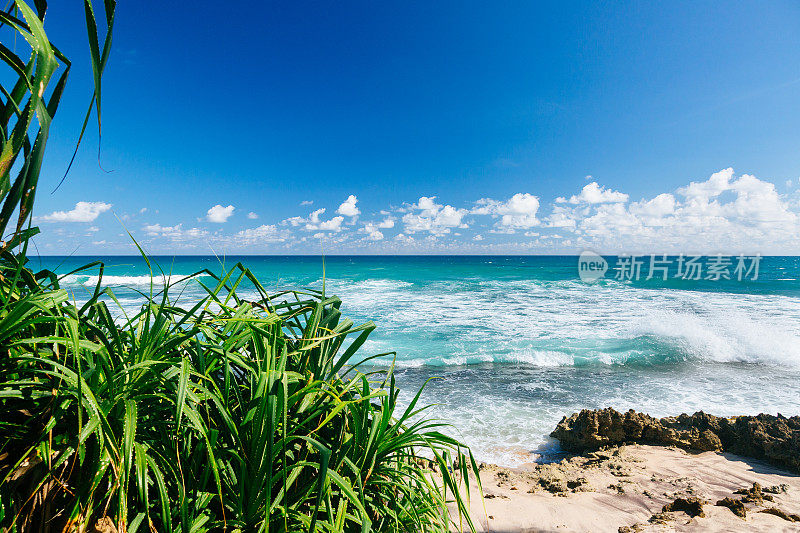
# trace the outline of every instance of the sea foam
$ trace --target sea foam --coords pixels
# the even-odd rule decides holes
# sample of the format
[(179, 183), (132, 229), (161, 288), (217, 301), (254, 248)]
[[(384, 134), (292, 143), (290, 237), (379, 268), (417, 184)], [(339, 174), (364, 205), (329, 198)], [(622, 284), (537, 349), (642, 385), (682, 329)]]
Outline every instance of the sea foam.
[[(148, 275), (103, 275), (101, 286), (144, 287), (150, 287), (151, 285), (157, 289), (163, 287), (166, 282), (172, 283), (181, 282), (185, 282), (195, 279), (201, 278), (207, 276), (199, 276), (191, 277), (185, 274), (171, 274), (166, 276), (156, 275), (152, 276)], [(92, 287), (96, 286), (100, 279), (99, 275), (77, 274), (71, 274), (61, 278), (61, 283), (66, 286), (75, 285), (79, 285)]]
[(566, 366), (673, 363), (687, 361), (740, 362), (800, 366), (800, 300), (796, 297), (705, 292), (667, 289), (646, 289), (618, 283), (591, 286), (571, 281), (546, 282), (523, 280), (499, 281), (450, 280), (394, 287), (386, 283), (328, 280), (328, 287), (344, 296), (344, 310), (348, 314), (375, 320), (381, 326), (375, 335), (373, 347), (381, 351), (403, 348), (397, 359), (400, 366), (441, 366), (478, 364), (487, 362), (524, 363), (539, 366)]

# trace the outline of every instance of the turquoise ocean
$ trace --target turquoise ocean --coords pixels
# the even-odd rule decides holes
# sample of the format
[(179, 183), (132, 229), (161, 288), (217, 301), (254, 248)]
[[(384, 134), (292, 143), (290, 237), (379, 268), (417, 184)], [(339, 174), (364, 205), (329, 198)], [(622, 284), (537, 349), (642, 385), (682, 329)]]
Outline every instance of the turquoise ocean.
[[(364, 354), (397, 351), (398, 384), (409, 394), (433, 376), (422, 399), (435, 405), (428, 414), (452, 424), (452, 431), (469, 444), (479, 459), (511, 466), (532, 460), (530, 454), (557, 455), (558, 445), (547, 436), (561, 417), (583, 408), (637, 409), (659, 417), (700, 410), (719, 415), (770, 413), (800, 415), (800, 257), (763, 257), (756, 280), (752, 272), (739, 281), (735, 272), (736, 258), (731, 258), (730, 279), (680, 279), (674, 257), (665, 281), (661, 273), (647, 281), (649, 256), (643, 258), (641, 279), (614, 279), (616, 258), (607, 257), (611, 266), (605, 278), (589, 284), (578, 279), (578, 256), (332, 256), (325, 258), (326, 292), (342, 297), (344, 314), (358, 321), (372, 320), (379, 326), (364, 348)], [(235, 257), (181, 256), (150, 258), (176, 279), (206, 268), (217, 272), (241, 260), (271, 290), (323, 286), (323, 258), (307, 256), (257, 256)], [(97, 282), (97, 271), (65, 275), (77, 267), (98, 259), (106, 264), (103, 284), (112, 288), (127, 311), (137, 310), (143, 300), (138, 291), (149, 291), (150, 279), (148, 267), (140, 257), (73, 257), (32, 257), (31, 268), (49, 268), (64, 276), (61, 283), (80, 301)], [(188, 304), (202, 294), (200, 286), (192, 281), (180, 287), (180, 303)]]

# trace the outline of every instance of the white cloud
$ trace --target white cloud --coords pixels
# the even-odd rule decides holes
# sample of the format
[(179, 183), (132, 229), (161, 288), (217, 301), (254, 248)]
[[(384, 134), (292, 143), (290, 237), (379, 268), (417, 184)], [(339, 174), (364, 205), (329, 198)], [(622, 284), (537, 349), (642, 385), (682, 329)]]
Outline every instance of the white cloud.
[(155, 237), (155, 236), (169, 238), (175, 240), (179, 240), (203, 238), (208, 236), (209, 232), (203, 229), (197, 228), (192, 228), (184, 230), (181, 224), (173, 226), (162, 226), (159, 224), (153, 224), (149, 225), (145, 225), (143, 228), (147, 235)]
[(672, 194), (666, 193), (662, 193), (650, 200), (637, 202), (632, 203), (629, 208), (631, 213), (645, 217), (656, 218), (674, 214), (676, 205), (676, 199)]
[(308, 231), (332, 231), (337, 232), (341, 230), (341, 225), (344, 219), (342, 216), (338, 216), (326, 221), (322, 221), (320, 217), (326, 210), (323, 207), (311, 213), (305, 224), (305, 229)]
[(305, 200), (300, 202), (300, 206), (309, 206), (313, 204), (313, 200)]
[(361, 231), (367, 234), (367, 237), (371, 240), (378, 241), (384, 239), (384, 235), (374, 224), (368, 223), (363, 227)]
[(501, 223), (505, 226), (510, 226), (516, 228), (530, 228), (540, 223), (536, 218), (536, 213), (539, 209), (539, 199), (531, 194), (525, 193), (517, 193), (504, 203), (497, 206), (497, 212), (501, 217)]
[(239, 231), (236, 235), (236, 240), (243, 245), (252, 244), (282, 242), (286, 238), (280, 233), (275, 225), (262, 225), (255, 228), (251, 228)]
[(358, 201), (356, 195), (349, 195), (347, 199), (340, 205), (336, 212), (337, 214), (346, 216), (351, 217), (355, 217), (359, 215), (360, 211), (356, 205)]
[(390, 216), (381, 221), (377, 226), (378, 228), (385, 229), (390, 229), (394, 227), (395, 225), (395, 218)]
[(325, 208), (321, 208), (314, 211), (309, 215), (308, 222), (309, 224), (316, 225), (320, 223), (320, 217), (326, 210)]
[(797, 215), (789, 211), (788, 207), (778, 193), (774, 184), (760, 180), (754, 176), (744, 173), (739, 179), (732, 183), (730, 189), (737, 195), (735, 200), (725, 212), (727, 216), (737, 217), (743, 220), (747, 220), (757, 225), (766, 224), (780, 224), (785, 223), (794, 224), (797, 220)]
[(343, 229), (342, 224), (344, 220), (344, 216), (336, 216), (328, 220), (322, 220), (321, 216), (326, 212), (326, 208), (320, 208), (310, 213), (307, 218), (296, 216), (288, 218), (280, 222), (281, 226), (302, 227), (307, 231), (326, 231), (339, 232)]
[(713, 174), (709, 179), (703, 182), (691, 182), (688, 186), (678, 189), (678, 193), (686, 197), (689, 202), (696, 205), (707, 204), (709, 200), (719, 195), (730, 188), (730, 181), (733, 176), (734, 172), (733, 168), (728, 168)]
[(253, 212), (249, 212), (247, 215), (247, 218), (251, 220), (254, 220), (259, 218), (259, 216), (257, 213)]
[(442, 205), (435, 203), (435, 197), (421, 197), (417, 203), (409, 207), (409, 212), (402, 217), (406, 233), (428, 232), (435, 236), (440, 236), (449, 233), (452, 228), (464, 228), (468, 226), (461, 221), (468, 210), (462, 209), (457, 209), (449, 205)]
[(551, 215), (546, 218), (546, 227), (563, 228), (574, 228), (576, 225), (576, 219), (574, 210), (566, 207), (555, 206)]
[(509, 199), (505, 201), (499, 201), (486, 198), (482, 199), (477, 202), (478, 207), (472, 210), (473, 214), (490, 215), (499, 219), (499, 226), (507, 230), (512, 231), (516, 229), (528, 229), (537, 225), (541, 222), (536, 217), (540, 205), (538, 197), (528, 193), (516, 193)]
[(290, 225), (294, 227), (300, 226), (300, 225), (304, 224), (306, 220), (303, 218), (298, 216), (294, 216), (286, 219), (281, 222), (281, 225)]
[[(407, 251), (456, 253), (485, 252), (507, 253), (534, 252), (571, 253), (588, 248), (599, 252), (736, 254), (741, 253), (795, 253), (800, 247), (800, 187), (783, 188), (784, 178), (772, 183), (748, 174), (735, 175), (732, 169), (724, 169), (705, 179), (689, 181), (685, 186), (671, 190), (655, 190), (648, 196), (632, 202), (624, 192), (604, 188), (594, 181), (586, 183), (576, 195), (557, 196), (550, 205), (543, 206), (537, 195), (521, 192), (504, 199), (481, 198), (469, 209), (437, 202), (437, 198), (422, 196), (414, 204), (406, 203), (375, 212), (376, 219), (361, 223), (357, 197), (351, 194), (328, 220), (324, 208), (316, 209), (304, 216), (293, 216), (277, 222), (239, 231), (220, 229), (213, 232), (195, 227), (148, 225), (142, 228), (150, 238), (164, 238), (168, 248), (198, 249), (210, 242), (215, 248), (256, 247), (263, 243), (279, 243), (287, 251), (317, 252), (317, 239), (325, 238), (325, 247), (346, 253), (359, 253), (369, 249), (400, 253)], [(38, 219), (46, 222), (65, 221), (90, 222), (111, 208), (111, 204), (79, 202), (72, 211), (55, 212)], [(223, 222), (235, 214), (234, 206), (209, 208), (208, 218)], [(69, 235), (99, 242), (95, 227), (86, 223), (86, 230)], [(388, 234), (397, 224), (403, 229), (400, 235)], [(249, 213), (247, 218), (254, 220), (257, 213)], [(72, 231), (60, 226), (54, 230)]]
[(99, 215), (111, 209), (112, 204), (101, 202), (88, 202), (82, 201), (76, 203), (75, 207), (69, 211), (56, 211), (50, 214), (41, 217), (37, 217), (36, 220), (42, 222), (92, 222), (97, 219)]
[[(673, 193), (661, 193), (652, 198), (630, 203), (623, 202), (581, 203), (572, 207), (554, 206), (553, 213), (547, 218), (548, 226), (573, 230), (584, 245), (619, 251), (643, 250), (648, 251), (717, 253), (723, 251), (734, 253), (747, 252), (788, 252), (800, 246), (800, 217), (791, 208), (789, 201), (778, 193), (774, 184), (746, 174), (736, 178), (732, 169), (728, 168), (713, 174), (705, 181), (692, 182)], [(612, 191), (599, 190), (601, 195)]]
[(592, 182), (584, 186), (579, 196), (572, 196), (568, 202), (575, 204), (585, 203), (592, 204), (626, 202), (629, 198), (627, 194), (615, 191), (599, 186), (597, 182)]
[[(734, 179), (734, 172), (732, 168), (728, 168), (712, 175), (706, 182), (691, 182), (688, 186), (678, 189), (678, 193), (686, 197), (686, 201), (679, 213), (687, 216), (711, 218), (739, 219), (752, 225), (793, 222), (797, 219), (796, 215), (788, 210), (788, 206), (780, 197), (774, 184), (760, 180), (754, 176), (746, 174), (741, 175), (738, 179)], [(727, 193), (736, 197), (731, 201), (727, 201), (722, 197)]]
[(318, 229), (324, 231), (333, 231), (337, 232), (341, 230), (341, 225), (344, 219), (342, 216), (336, 216), (329, 220), (321, 222), (318, 226)]
[(216, 223), (224, 223), (233, 215), (235, 208), (232, 204), (224, 207), (219, 204), (212, 206), (207, 212), (207, 216), (206, 218), (209, 222)]

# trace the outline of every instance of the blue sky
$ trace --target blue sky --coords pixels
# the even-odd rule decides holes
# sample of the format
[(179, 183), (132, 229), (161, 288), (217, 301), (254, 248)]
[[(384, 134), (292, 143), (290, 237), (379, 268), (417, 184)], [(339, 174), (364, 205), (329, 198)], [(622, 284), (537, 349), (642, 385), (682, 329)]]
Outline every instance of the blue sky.
[(91, 87), (81, 9), (66, 2), (51, 6), (46, 27), (54, 41), (75, 60), (70, 90), (55, 122), (37, 201), (37, 222), (44, 232), (36, 241), (40, 253), (134, 253), (127, 228), (153, 253), (485, 253), (573, 253), (581, 250), (800, 253), (800, 4), (790, 2), (580, 3), (489, 2), (383, 3), (370, 2), (269, 4), (197, 1), (191, 7), (129, 1), (118, 6), (114, 46), (104, 83), (103, 138), (98, 166), (96, 131), (89, 135), (65, 184), (52, 195), (71, 153)]

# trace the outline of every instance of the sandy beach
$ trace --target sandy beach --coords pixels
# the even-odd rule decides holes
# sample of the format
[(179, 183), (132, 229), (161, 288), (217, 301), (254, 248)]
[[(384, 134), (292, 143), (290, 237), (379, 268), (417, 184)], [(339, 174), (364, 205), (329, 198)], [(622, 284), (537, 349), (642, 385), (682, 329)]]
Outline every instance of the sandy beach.
[[(472, 497), (471, 513), (479, 532), (526, 533), (557, 531), (600, 532), (702, 531), (707, 532), (759, 531), (767, 532), (800, 531), (800, 522), (793, 521), (800, 513), (800, 476), (760, 461), (731, 454), (710, 451), (695, 453), (673, 447), (632, 445), (613, 447), (565, 459), (558, 463), (525, 465), (521, 468), (511, 469), (485, 464), (481, 466), (483, 499)], [(744, 513), (734, 504), (741, 517), (728, 507), (715, 505), (726, 498), (743, 503)], [(470, 488), (473, 495), (479, 494), (474, 479)], [(677, 510), (662, 512), (670, 504)]]

